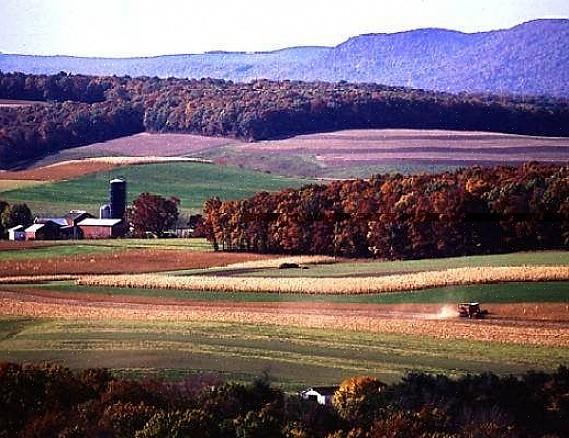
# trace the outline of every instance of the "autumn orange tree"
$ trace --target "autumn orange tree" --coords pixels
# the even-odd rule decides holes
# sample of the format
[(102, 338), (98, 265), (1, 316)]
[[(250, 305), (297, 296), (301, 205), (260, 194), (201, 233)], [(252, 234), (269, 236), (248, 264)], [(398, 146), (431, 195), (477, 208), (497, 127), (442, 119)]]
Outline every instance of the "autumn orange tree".
[(368, 376), (356, 376), (343, 381), (338, 389), (335, 393), (332, 399), (332, 403), (335, 409), (342, 418), (352, 424), (357, 423), (362, 425), (369, 421), (371, 422), (379, 409), (380, 405), (382, 388), (386, 386), (375, 378)]
[(373, 257), (391, 259), (440, 257), (534, 249), (565, 248), (569, 247), (569, 167), (528, 163), (518, 167), (468, 168), (436, 175), (380, 175), (367, 180), (338, 181), (323, 185), (309, 185), (297, 190), (291, 189), (276, 193), (261, 192), (249, 199), (226, 202), (216, 198), (205, 203), (204, 222), (207, 237), (217, 249), (296, 254), (318, 254), (349, 257)]
[(133, 230), (133, 234), (138, 237), (144, 237), (148, 231), (161, 238), (162, 234), (175, 225), (179, 215), (180, 199), (173, 197), (167, 199), (162, 196), (146, 192), (140, 194), (133, 202), (131, 207), (127, 211), (127, 219), (130, 225)]

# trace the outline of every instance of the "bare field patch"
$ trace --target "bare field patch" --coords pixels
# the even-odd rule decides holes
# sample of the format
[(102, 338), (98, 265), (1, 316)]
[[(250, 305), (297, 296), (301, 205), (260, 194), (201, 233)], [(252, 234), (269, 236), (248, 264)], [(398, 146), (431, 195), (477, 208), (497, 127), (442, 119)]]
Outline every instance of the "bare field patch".
[(109, 162), (99, 161), (78, 160), (76, 161), (70, 161), (37, 168), (19, 171), (0, 171), (0, 180), (10, 180), (55, 181), (76, 178), (88, 174), (93, 173), (110, 171), (118, 166), (118, 164)]
[(304, 135), (282, 140), (260, 142), (236, 146), (233, 150), (255, 154), (260, 154), (273, 152), (295, 154), (312, 157), (323, 167), (348, 166), (366, 166), (407, 162), (428, 164), (455, 165), (501, 163), (517, 163), (534, 160), (538, 161), (561, 162), (569, 160), (569, 140), (565, 138), (537, 137), (495, 133), (429, 130), (404, 130), (387, 129), (385, 130), (350, 130), (318, 134)]
[(103, 142), (60, 151), (56, 154), (49, 156), (35, 164), (35, 166), (43, 166), (58, 162), (88, 158), (103, 157), (120, 157), (124, 156), (137, 157), (157, 156), (166, 157), (174, 157), (195, 156), (199, 153), (231, 144), (239, 144), (243, 142), (231, 138), (217, 137), (210, 137), (188, 134), (173, 134), (142, 133)]
[(0, 277), (21, 277), (53, 275), (86, 274), (110, 274), (167, 271), (186, 269), (199, 269), (223, 266), (234, 263), (264, 259), (270, 257), (261, 255), (242, 253), (225, 253), (203, 252), (173, 249), (121, 249), (100, 253), (48, 258), (32, 258), (20, 260), (5, 260), (0, 265)]

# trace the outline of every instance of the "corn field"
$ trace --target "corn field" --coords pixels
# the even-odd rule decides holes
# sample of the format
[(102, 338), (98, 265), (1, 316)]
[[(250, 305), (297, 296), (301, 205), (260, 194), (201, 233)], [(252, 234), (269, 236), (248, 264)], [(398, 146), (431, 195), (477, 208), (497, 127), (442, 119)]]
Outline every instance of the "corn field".
[(509, 282), (533, 282), (569, 280), (569, 266), (552, 267), (528, 266), (520, 267), (473, 267), (377, 277), (339, 278), (308, 278), (304, 277), (290, 278), (229, 277), (211, 276), (175, 276), (151, 274), (82, 276), (75, 281), (80, 285), (136, 288), (152, 288), (203, 291), (230, 292), (260, 292), (314, 294), (367, 294), (412, 291), (435, 287), (475, 284)]

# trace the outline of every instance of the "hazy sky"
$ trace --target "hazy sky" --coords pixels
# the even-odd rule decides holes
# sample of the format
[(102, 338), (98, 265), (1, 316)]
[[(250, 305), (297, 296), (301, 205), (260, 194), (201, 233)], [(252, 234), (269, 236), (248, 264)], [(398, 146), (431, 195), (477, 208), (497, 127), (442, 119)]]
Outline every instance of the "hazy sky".
[(205, 1), (175, 0), (0, 0), (0, 51), (6, 53), (41, 54), (47, 55), (62, 54), (85, 56), (133, 56), (201, 52), (211, 50), (232, 50), (259, 51), (298, 45), (335, 45), (352, 36), (364, 33), (393, 32), (424, 27), (441, 27), (469, 32), (504, 28), (537, 18), (569, 18), (569, 0), (278, 0), (209, 0)]

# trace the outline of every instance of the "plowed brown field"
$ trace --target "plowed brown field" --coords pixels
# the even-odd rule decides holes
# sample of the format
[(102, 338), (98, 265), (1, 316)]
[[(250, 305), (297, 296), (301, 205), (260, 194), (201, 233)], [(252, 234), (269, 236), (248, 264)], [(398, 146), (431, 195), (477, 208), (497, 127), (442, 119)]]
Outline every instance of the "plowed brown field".
[(144, 298), (107, 297), (79, 294), (73, 295), (27, 289), (10, 291), (9, 286), (4, 286), (0, 292), (0, 311), (3, 315), (67, 318), (181, 321), (186, 320), (232, 322), (349, 330), (427, 336), (444, 339), (464, 339), (494, 342), (569, 347), (569, 307), (555, 304), (493, 304), (487, 306), (492, 316), (483, 320), (460, 319), (451, 312), (445, 318), (440, 305), (376, 305), (309, 303), (242, 303), (220, 302), (194, 302)]
[(119, 164), (101, 161), (92, 161), (86, 160), (84, 161), (77, 161), (69, 162), (31, 169), (19, 171), (0, 171), (0, 179), (5, 180), (24, 180), (47, 181), (56, 181), (79, 177), (87, 174), (112, 170)]
[(186, 269), (194, 269), (223, 266), (231, 264), (270, 258), (269, 256), (241, 253), (201, 252), (184, 250), (162, 249), (133, 249), (131, 250), (121, 250), (89, 255), (84, 255), (16, 260), (8, 260), (0, 263), (0, 277), (39, 275), (86, 274), (142, 273)]

